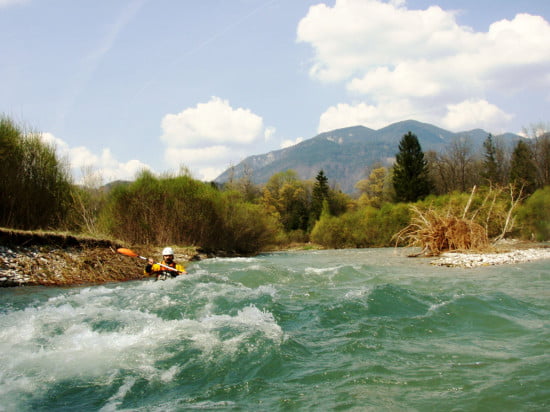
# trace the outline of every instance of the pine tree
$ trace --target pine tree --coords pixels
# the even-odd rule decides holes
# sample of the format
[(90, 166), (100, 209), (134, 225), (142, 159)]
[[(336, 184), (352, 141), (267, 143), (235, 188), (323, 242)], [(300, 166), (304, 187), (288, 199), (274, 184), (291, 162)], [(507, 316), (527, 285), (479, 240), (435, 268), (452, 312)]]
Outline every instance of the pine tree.
[(510, 181), (518, 187), (523, 187), (523, 192), (526, 194), (532, 194), (536, 189), (537, 173), (532, 151), (528, 144), (524, 140), (519, 140), (512, 154), (510, 174)]
[(316, 177), (316, 180), (313, 187), (312, 192), (312, 196), (311, 211), (313, 220), (317, 220), (320, 216), (323, 209), (323, 202), (329, 200), (330, 189), (328, 183), (328, 179), (325, 174), (323, 170), (320, 170)]
[(483, 163), (482, 177), (489, 181), (491, 183), (498, 183), (500, 179), (499, 178), (499, 168), (496, 159), (496, 147), (493, 141), (491, 133), (489, 134), (483, 144), (485, 151)]
[(396, 201), (409, 202), (414, 202), (427, 196), (432, 191), (432, 184), (428, 175), (427, 163), (418, 140), (417, 136), (410, 132), (403, 136), (399, 144), (399, 151), (396, 155), (396, 162), (394, 166), (393, 182), (395, 193)]

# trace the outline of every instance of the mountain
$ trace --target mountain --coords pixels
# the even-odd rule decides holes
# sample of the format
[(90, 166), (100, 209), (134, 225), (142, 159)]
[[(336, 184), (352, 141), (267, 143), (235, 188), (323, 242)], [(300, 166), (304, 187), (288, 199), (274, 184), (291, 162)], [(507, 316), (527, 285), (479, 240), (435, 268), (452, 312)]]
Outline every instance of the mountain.
[[(424, 152), (431, 150), (440, 151), (457, 137), (469, 136), (477, 151), (489, 133), (481, 129), (455, 133), (430, 124), (409, 120), (395, 123), (378, 130), (374, 130), (363, 126), (356, 126), (325, 132), (291, 147), (259, 155), (250, 156), (235, 166), (228, 169), (214, 180), (218, 183), (227, 182), (231, 177), (240, 178), (246, 173), (250, 173), (255, 184), (266, 183), (273, 174), (290, 169), (295, 170), (301, 179), (313, 179), (322, 168), (331, 183), (337, 183), (343, 192), (354, 193), (354, 185), (360, 180), (366, 178), (366, 169), (377, 162), (387, 166), (393, 163), (401, 138), (410, 131), (417, 136)], [(502, 137), (511, 140), (520, 136), (508, 133)]]

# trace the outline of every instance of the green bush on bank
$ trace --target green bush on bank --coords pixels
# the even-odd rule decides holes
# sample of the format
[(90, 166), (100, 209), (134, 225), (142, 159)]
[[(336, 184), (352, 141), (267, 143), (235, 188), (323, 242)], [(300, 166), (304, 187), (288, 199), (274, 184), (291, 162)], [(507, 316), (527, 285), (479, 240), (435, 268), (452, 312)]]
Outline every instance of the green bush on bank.
[(330, 248), (348, 248), (381, 247), (392, 246), (393, 235), (408, 225), (410, 217), (409, 205), (401, 203), (395, 204), (386, 203), (379, 209), (371, 207), (365, 207), (358, 210), (347, 212), (337, 217), (324, 213), (311, 231), (311, 241)]
[(245, 202), (241, 194), (232, 191), (222, 192), (209, 184), (198, 181), (188, 176), (158, 178), (148, 171), (144, 171), (132, 184), (115, 187), (111, 192), (100, 218), (104, 230), (112, 236), (136, 244), (174, 244), (197, 245), (213, 250), (234, 251), (240, 253), (253, 253), (274, 242), (276, 228), (272, 219), (257, 205)]
[(540, 241), (546, 241), (550, 240), (550, 186), (547, 186), (542, 189), (537, 190), (534, 194), (530, 196), (518, 210), (517, 217), (519, 227), (519, 231), (522, 237), (526, 239)]
[(38, 229), (64, 229), (66, 218), (72, 206), (71, 199), (72, 186), (68, 168), (66, 164), (57, 158), (55, 148), (43, 142), (38, 134), (27, 133), (8, 118), (0, 116), (0, 200), (0, 226), (29, 230)]

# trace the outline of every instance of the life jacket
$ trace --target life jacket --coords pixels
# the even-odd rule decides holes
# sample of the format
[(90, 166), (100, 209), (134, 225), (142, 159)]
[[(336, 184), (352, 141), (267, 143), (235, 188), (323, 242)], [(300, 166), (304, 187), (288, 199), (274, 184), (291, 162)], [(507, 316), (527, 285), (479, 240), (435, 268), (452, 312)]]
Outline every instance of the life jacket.
[[(157, 263), (152, 264), (154, 265), (147, 265), (144, 270), (144, 274), (151, 276), (156, 276), (163, 275), (166, 277), (170, 276), (171, 277), (176, 277), (179, 273), (165, 268)], [(182, 273), (186, 273), (184, 265), (178, 264), (174, 263), (176, 262), (168, 263), (164, 261), (161, 264), (175, 268), (178, 271)]]

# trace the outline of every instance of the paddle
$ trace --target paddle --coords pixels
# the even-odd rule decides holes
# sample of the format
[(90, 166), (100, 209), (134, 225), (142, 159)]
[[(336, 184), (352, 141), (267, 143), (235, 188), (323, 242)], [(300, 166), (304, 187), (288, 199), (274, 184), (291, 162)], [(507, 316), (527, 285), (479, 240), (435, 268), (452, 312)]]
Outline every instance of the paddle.
[[(126, 256), (133, 257), (137, 257), (144, 260), (148, 261), (149, 259), (143, 256), (141, 256), (135, 252), (129, 249), (125, 248), (119, 248), (118, 247), (117, 252)], [(157, 264), (162, 267), (175, 272), (182, 273), (184, 273), (172, 267), (160, 263), (154, 262)]]

